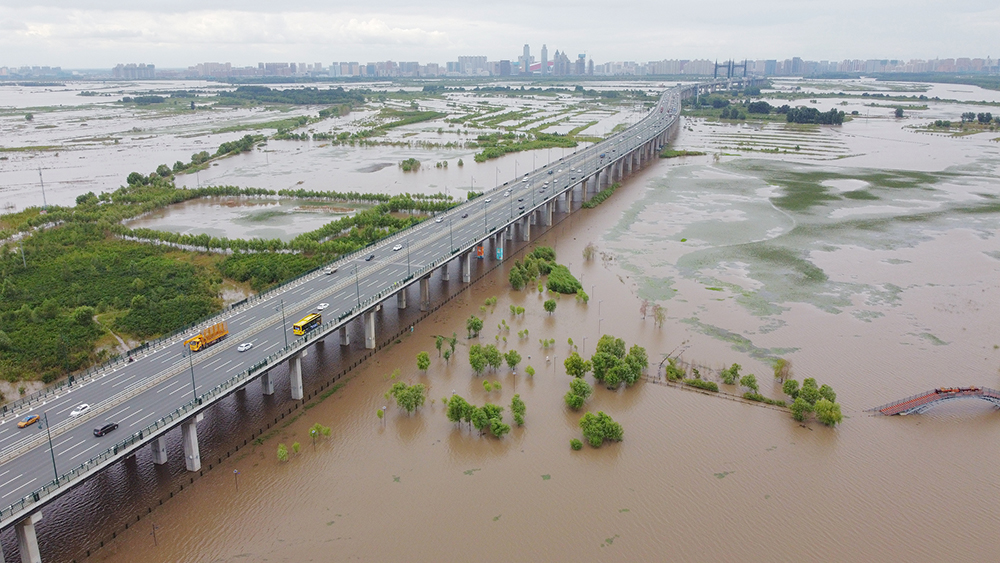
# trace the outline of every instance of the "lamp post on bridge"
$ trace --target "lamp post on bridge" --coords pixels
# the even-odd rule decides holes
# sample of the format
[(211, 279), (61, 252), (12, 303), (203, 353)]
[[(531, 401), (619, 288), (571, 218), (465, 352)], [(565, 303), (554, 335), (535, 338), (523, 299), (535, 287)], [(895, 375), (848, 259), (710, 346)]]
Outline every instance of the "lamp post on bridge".
[(355, 271), (356, 283), (356, 290), (358, 306), (359, 308), (361, 304), (360, 301), (359, 279), (358, 274), (358, 266), (356, 263), (354, 266)]
[(284, 336), (285, 348), (288, 348), (287, 331), (285, 313), (283, 303), (283, 299), (281, 299), (279, 307), (274, 308), (278, 312), (279, 308), (282, 314), (282, 332)]
[(189, 365), (192, 382), (192, 388), (193, 400), (197, 400), (196, 384), (195, 380), (195, 376), (193, 368), (193, 352), (189, 348), (185, 347), (186, 349), (184, 355), (186, 355), (189, 360)]
[(47, 411), (43, 413), (43, 417), (48, 440), (52, 462), (55, 480), (56, 484), (59, 485), (59, 475), (57, 470), (56, 461), (54, 456), (54, 452), (49, 425), (47, 418)]

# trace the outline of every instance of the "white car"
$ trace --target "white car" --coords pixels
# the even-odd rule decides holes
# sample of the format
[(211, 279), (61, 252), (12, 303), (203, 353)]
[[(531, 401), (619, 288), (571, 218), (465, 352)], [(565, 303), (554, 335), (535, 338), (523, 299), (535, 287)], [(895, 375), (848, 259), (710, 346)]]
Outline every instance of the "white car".
[(491, 198), (487, 198), (486, 200), (485, 198), (485, 203), (487, 203), (487, 204), (491, 202), (492, 201)]
[(81, 404), (73, 410), (70, 414), (71, 417), (78, 417), (86, 413), (90, 410), (90, 404)]
[(504, 197), (509, 197), (511, 193), (510, 190), (508, 190), (504, 193)]
[(326, 267), (323, 272), (327, 275), (331, 275), (337, 272), (337, 268), (335, 267)]
[(398, 251), (402, 249), (404, 247), (400, 244), (397, 244), (393, 246), (392, 250), (394, 251)]
[(435, 219), (435, 223), (442, 223), (443, 219), (439, 217)]
[(324, 310), (330, 305), (327, 303), (321, 303), (317, 306), (317, 310)]
[(238, 352), (244, 352), (252, 348), (253, 344), (250, 342), (246, 342), (241, 344), (237, 347)]

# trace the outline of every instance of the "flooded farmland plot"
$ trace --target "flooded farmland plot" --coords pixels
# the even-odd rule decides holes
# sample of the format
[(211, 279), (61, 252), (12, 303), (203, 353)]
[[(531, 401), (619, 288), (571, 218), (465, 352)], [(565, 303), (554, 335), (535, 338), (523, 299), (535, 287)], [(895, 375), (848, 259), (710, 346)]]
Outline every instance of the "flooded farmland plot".
[[(66, 538), (67, 547), (42, 547), (65, 560), (104, 540), (89, 561), (165, 561), (451, 560), (462, 551), (488, 561), (789, 561), (834, 560), (991, 561), (999, 549), (996, 474), (998, 411), (985, 401), (954, 401), (911, 417), (875, 417), (866, 409), (939, 386), (1000, 387), (1000, 335), (995, 326), (1000, 275), (1000, 148), (990, 132), (958, 136), (911, 127), (932, 119), (950, 119), (969, 108), (959, 102), (928, 103), (927, 116), (893, 119), (889, 109), (833, 127), (687, 120), (673, 147), (709, 154), (660, 160), (633, 176), (602, 205), (563, 217), (495, 269), (477, 259), (475, 269), (485, 277), (405, 332), (415, 308), (397, 311), (391, 298), (378, 316), (380, 334), (404, 333), (297, 414), (230, 457), (226, 452), (286, 405), (287, 377), (273, 398), (262, 398), (256, 385), (235, 395), (201, 424), (203, 459), (219, 459), (215, 469), (188, 485), (174, 436), (169, 466), (152, 466), (145, 453), (81, 488), (77, 503), (39, 523), (39, 538)], [(475, 164), (470, 149), (390, 146), (328, 146), (314, 142), (270, 141), (266, 150), (222, 160), (209, 174), (256, 177), (317, 189), (322, 177), (340, 185), (407, 191), (423, 182), (432, 192), (514, 174), (549, 156), (543, 150)], [(787, 411), (734, 399), (746, 389), (721, 383), (718, 370), (735, 363), (756, 376), (762, 396), (788, 400), (772, 373), (777, 358), (789, 360), (793, 379), (813, 378), (834, 388), (845, 418), (836, 428), (793, 420)], [(563, 403), (571, 380), (562, 363), (573, 350), (589, 358), (603, 333), (646, 348), (649, 358), (648, 378), (613, 392), (598, 384), (580, 412)], [(581, 282), (589, 302), (528, 288), (514, 292), (507, 279), (511, 266), (536, 245), (550, 246)], [(158, 228), (191, 228), (190, 217), (220, 212), (220, 231), (251, 233), (255, 206), (227, 208), (221, 199), (142, 218)], [(512, 431), (500, 439), (448, 421), (443, 400), (457, 393), (473, 404), (497, 403)], [(331, 338), (303, 361), (307, 394), (361, 354)], [(624, 427), (624, 440), (572, 451), (585, 411), (607, 413)], [(702, 377), (721, 385), (721, 396), (664, 384), (660, 363), (669, 355), (700, 366)], [(520, 352), (521, 365), (474, 373), (467, 357), (474, 343)], [(261, 199), (262, 224), (291, 233), (312, 215)], [(427, 386), (427, 402), (410, 415), (385, 394), (396, 381)], [(818, 109), (872, 110), (856, 97), (817, 99)], [(433, 278), (433, 301), (440, 304), (461, 279), (453, 272), (449, 283)], [(401, 172), (396, 164), (406, 154), (433, 163), (415, 174)], [(454, 357), (447, 360), (434, 348), (436, 336), (458, 337)], [(392, 130), (432, 140), (438, 127), (416, 124)], [(524, 426), (515, 425), (510, 412), (515, 393), (528, 406)], [(667, 309), (662, 327), (641, 310), (644, 300)], [(480, 336), (467, 338), (466, 321), (474, 314), (485, 321)], [(331, 427), (330, 436), (312, 442), (309, 429), (316, 423)], [(184, 483), (184, 489), (159, 506), (171, 487), (161, 482)], [(418, 352), (431, 356), (428, 370), (417, 369)], [(289, 461), (278, 461), (278, 444), (289, 447)], [(277, 165), (285, 172), (272, 178), (265, 167)], [(449, 154), (448, 169), (432, 166)], [(555, 104), (546, 119), (559, 119)]]
[[(503, 84), (507, 90), (480, 92), (460, 90), (423, 94), (418, 87), (392, 88), (387, 83), (351, 84), (346, 88), (366, 90), (369, 101), (345, 114), (316, 118), (323, 106), (264, 103), (236, 107), (218, 103), (216, 95), (235, 87), (204, 82), (166, 83), (151, 91), (147, 84), (103, 86), (74, 82), (59, 88), (0, 87), (0, 208), (10, 211), (43, 204), (72, 205), (78, 195), (115, 190), (134, 170), (147, 175), (161, 165), (189, 161), (195, 152), (214, 153), (218, 146), (247, 134), (273, 134), (286, 128), (311, 140), (270, 140), (251, 151), (212, 161), (206, 168), (176, 176), (178, 187), (226, 185), (272, 189), (351, 190), (394, 194), (451, 191), (464, 198), (464, 191), (490, 189), (526, 171), (571, 154), (574, 148), (541, 149), (478, 163), (474, 161), (476, 137), (482, 133), (535, 131), (579, 135), (578, 149), (645, 115), (643, 103), (576, 94), (572, 85), (557, 86), (559, 92), (547, 92), (528, 83), (528, 93), (518, 91), (523, 84)], [(433, 119), (386, 129), (380, 135), (346, 143), (322, 137), (357, 133), (391, 122), (390, 113), (411, 110), (440, 113)], [(584, 84), (590, 93), (619, 88), (653, 93), (659, 89), (647, 83)], [(120, 102), (126, 96), (164, 96), (165, 102), (146, 105)], [(415, 172), (403, 172), (397, 164), (411, 157), (423, 163)], [(314, 119), (307, 125), (296, 125), (296, 119)], [(318, 88), (337, 88), (344, 85), (322, 85)]]

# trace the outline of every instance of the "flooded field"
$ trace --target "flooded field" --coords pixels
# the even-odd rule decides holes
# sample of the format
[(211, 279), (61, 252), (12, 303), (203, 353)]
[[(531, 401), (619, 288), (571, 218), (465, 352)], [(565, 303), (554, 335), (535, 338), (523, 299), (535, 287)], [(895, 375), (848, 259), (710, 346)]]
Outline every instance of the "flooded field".
[[(541, 306), (551, 296), (509, 290), (506, 262), (346, 376), (343, 387), (258, 444), (225, 453), (288, 406), (287, 378), (272, 398), (261, 398), (255, 385), (234, 396), (199, 425), (204, 459), (223, 458), (210, 473), (188, 484), (174, 435), (169, 466), (153, 467), (145, 453), (81, 487), (74, 504), (57, 507), (38, 525), (44, 556), (64, 561), (103, 541), (91, 561), (240, 561), (453, 560), (458, 552), (492, 560), (615, 561), (957, 561), (992, 560), (999, 548), (995, 469), (1000, 447), (994, 439), (1000, 414), (985, 401), (955, 401), (911, 417), (873, 417), (866, 409), (928, 389), (955, 385), (1000, 386), (1000, 336), (994, 327), (1000, 278), (1000, 151), (988, 133), (958, 138), (906, 130), (906, 124), (882, 117), (850, 121), (841, 127), (732, 126), (697, 119), (687, 122), (675, 147), (710, 152), (709, 156), (659, 161), (635, 176), (601, 206), (571, 215), (531, 243), (553, 246), (590, 294), (589, 305), (563, 295), (551, 316)], [(572, 452), (581, 413), (569, 411), (562, 401), (570, 379), (562, 368), (571, 337), (581, 353), (590, 354), (602, 332), (647, 347), (652, 373), (667, 353), (716, 369), (737, 362), (760, 380), (762, 395), (784, 398), (771, 376), (774, 357), (790, 359), (794, 378), (812, 377), (835, 388), (846, 419), (836, 428), (794, 422), (787, 413), (644, 381), (615, 393), (598, 386), (583, 410), (606, 412), (625, 427), (624, 442)], [(509, 424), (511, 398), (517, 392), (527, 405), (526, 424), (499, 440), (448, 422), (441, 400), (454, 392), (477, 404), (502, 404)], [(362, 354), (330, 340), (304, 361), (307, 394)], [(472, 343), (496, 343), (525, 357), (515, 376), (506, 368), (474, 377), (466, 353)], [(427, 404), (410, 416), (384, 398), (396, 368), (402, 381), (429, 386)], [(412, 322), (414, 306), (398, 315), (392, 299), (380, 315), (380, 334), (394, 334)], [(434, 351), (434, 335), (459, 335), (456, 357), (447, 363)], [(668, 308), (662, 329), (638, 312), (644, 298)], [(465, 339), (465, 319), (474, 314), (486, 318), (480, 338)], [(312, 443), (307, 430), (316, 422), (332, 427), (332, 436)], [(278, 443), (303, 445), (286, 464), (276, 460)], [(432, 283), (437, 303), (457, 284), (454, 272), (449, 285)], [(431, 369), (418, 372), (415, 357), (420, 350), (431, 353)], [(781, 153), (744, 150), (752, 137)], [(595, 243), (599, 257), (584, 262), (583, 248)], [(501, 383), (501, 390), (484, 391), (483, 379)], [(525, 307), (524, 317), (510, 316), (509, 305)], [(10, 558), (14, 535), (5, 533), (4, 548)], [(185, 489), (158, 505), (180, 482)], [(497, 305), (480, 309), (494, 295)], [(375, 414), (388, 405), (385, 421)]]
[[(220, 144), (254, 133), (272, 134), (297, 117), (315, 117), (323, 106), (291, 106), (271, 103), (253, 107), (212, 106), (211, 95), (234, 87), (206, 82), (167, 82), (127, 84), (68, 83), (65, 87), (0, 87), (0, 211), (47, 204), (72, 205), (79, 194), (115, 190), (133, 170), (147, 175), (161, 165), (189, 161), (195, 152), (214, 152)], [(319, 88), (369, 89), (376, 92), (409, 93), (420, 110), (442, 112), (444, 118), (393, 128), (377, 139), (383, 146), (337, 145), (327, 141), (270, 140), (253, 151), (213, 162), (209, 169), (177, 176), (177, 186), (231, 185), (279, 190), (288, 188), (391, 193), (429, 193), (452, 190), (460, 197), (465, 190), (491, 188), (524, 172), (560, 158), (574, 149), (539, 150), (475, 164), (476, 148), (466, 145), (483, 132), (536, 129), (563, 134), (576, 130), (583, 135), (602, 137), (619, 125), (637, 121), (645, 112), (640, 104), (625, 104), (568, 94), (509, 95), (458, 91), (440, 95), (420, 95), (421, 87), (397, 87), (388, 83), (328, 84)], [(372, 101), (342, 116), (334, 116), (295, 131), (313, 133), (351, 133), (373, 126), (381, 109), (411, 109), (411, 101), (390, 98), (384, 101)], [(181, 90), (196, 97), (173, 99), (153, 107), (118, 103), (126, 95), (165, 94)], [(661, 87), (648, 83), (584, 83), (580, 85), (592, 90), (631, 89), (655, 92)], [(405, 173), (396, 165), (407, 158), (416, 158), (424, 164), (415, 172)], [(506, 82), (503, 87), (518, 88), (526, 84)], [(190, 101), (201, 109), (189, 111)], [(448, 168), (434, 166), (447, 161)], [(555, 85), (570, 90), (574, 85)]]

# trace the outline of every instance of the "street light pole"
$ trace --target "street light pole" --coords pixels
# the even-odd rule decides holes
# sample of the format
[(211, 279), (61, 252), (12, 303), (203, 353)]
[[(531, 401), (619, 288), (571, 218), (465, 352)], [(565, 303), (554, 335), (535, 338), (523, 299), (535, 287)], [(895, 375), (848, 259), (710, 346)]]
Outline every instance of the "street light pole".
[(406, 243), (407, 253), (407, 262), (408, 278), (410, 275), (410, 259), (409, 242), (407, 239)]
[(59, 482), (59, 475), (57, 470), (56, 463), (54, 455), (54, 451), (51, 438), (51, 434), (47, 417), (47, 411), (43, 413), (44, 421), (50, 448), (50, 453), (52, 461), (54, 473), (56, 484), (60, 483)]
[(451, 251), (454, 251), (453, 237), (452, 222), (452, 217), (449, 216), (449, 229), (450, 247)]
[(488, 211), (488, 204), (484, 202), (484, 233), (488, 233), (488, 217), (487, 219)]
[(358, 267), (356, 263), (355, 265), (356, 289), (358, 305), (360, 308), (360, 291), (359, 286)]
[(286, 321), (283, 303), (283, 299), (281, 299), (280, 304), (280, 308), (282, 315), (282, 330), (284, 337), (285, 345), (286, 349), (288, 346)]
[(193, 369), (193, 353), (188, 348), (187, 355), (189, 359), (189, 363), (192, 382), (192, 387), (193, 399), (197, 399), (195, 376)]

